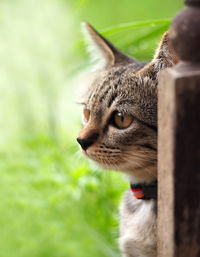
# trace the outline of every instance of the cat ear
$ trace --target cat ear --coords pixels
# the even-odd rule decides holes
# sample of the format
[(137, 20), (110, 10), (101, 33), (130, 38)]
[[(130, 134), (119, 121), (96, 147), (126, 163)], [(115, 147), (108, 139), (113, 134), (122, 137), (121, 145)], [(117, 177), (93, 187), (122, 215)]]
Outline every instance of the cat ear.
[(144, 76), (149, 76), (153, 79), (156, 79), (160, 71), (166, 68), (172, 67), (173, 66), (179, 62), (179, 60), (175, 53), (170, 41), (169, 39), (168, 32), (169, 31), (165, 32), (161, 39), (160, 43), (153, 59), (153, 60), (142, 69), (138, 72), (140, 74)]
[(154, 69), (158, 72), (163, 69), (166, 68), (171, 67), (177, 63), (179, 62), (179, 60), (175, 53), (173, 48), (171, 44), (171, 42), (169, 38), (168, 32), (169, 31), (165, 32), (161, 39), (160, 43), (153, 60), (154, 65)]
[(126, 63), (135, 61), (135, 60), (127, 56), (121, 52), (116, 48), (106, 39), (97, 32), (92, 26), (85, 22), (83, 22), (82, 25), (84, 36), (85, 34), (86, 41), (88, 44), (88, 49), (91, 56), (93, 60), (98, 61), (99, 66), (102, 68), (108, 68), (118, 64)]

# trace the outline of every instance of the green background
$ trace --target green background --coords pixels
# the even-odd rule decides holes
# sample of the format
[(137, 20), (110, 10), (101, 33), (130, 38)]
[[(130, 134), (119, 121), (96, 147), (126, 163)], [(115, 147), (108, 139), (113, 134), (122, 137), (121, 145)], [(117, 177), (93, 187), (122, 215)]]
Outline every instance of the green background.
[[(162, 34), (168, 27), (169, 21), (182, 6), (182, 1), (178, 0), (163, 1), (159, 0), (125, 0), (121, 1), (107, 0), (81, 0), (77, 1), (67, 0), (0, 0), (0, 7), (0, 257), (90, 257), (115, 257), (120, 256), (117, 244), (118, 232), (118, 209), (120, 197), (129, 184), (123, 180), (121, 173), (102, 171), (83, 157), (79, 151), (76, 139), (80, 126), (81, 108), (75, 103), (80, 90), (85, 83), (81, 75), (90, 65), (85, 49), (80, 29), (80, 21), (86, 20), (103, 33), (123, 51), (141, 60), (150, 60)], [(134, 22), (150, 21), (144, 26), (135, 26)], [(159, 20), (160, 24), (155, 24), (150, 20)], [(130, 23), (128, 30), (126, 25), (116, 25)]]

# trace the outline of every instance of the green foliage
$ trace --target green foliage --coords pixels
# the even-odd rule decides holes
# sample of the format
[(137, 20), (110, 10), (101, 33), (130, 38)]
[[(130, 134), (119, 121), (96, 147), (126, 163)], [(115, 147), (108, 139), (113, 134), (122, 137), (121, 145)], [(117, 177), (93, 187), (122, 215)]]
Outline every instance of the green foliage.
[(75, 96), (79, 88), (79, 74), (89, 64), (80, 32), (79, 25), (81, 20), (87, 20), (126, 53), (142, 60), (147, 60), (151, 58), (161, 35), (168, 27), (170, 19), (181, 6), (178, 0), (171, 0), (166, 3), (159, 0), (152, 1), (146, 0), (140, 2), (135, 0), (113, 1), (81, 0), (77, 1), (67, 0), (48, 0), (44, 1), (34, 0), (1, 0), (0, 5), (1, 10), (0, 17), (0, 121), (1, 126), (0, 141), (0, 225), (1, 229), (0, 238), (0, 257), (89, 257), (113, 257), (120, 256), (117, 245), (118, 231), (118, 208), (120, 197), (129, 184), (124, 182), (120, 173), (108, 171), (103, 171), (90, 163), (79, 153), (77, 144), (75, 139), (80, 128), (80, 109), (75, 103)]
[[(15, 148), (8, 152), (1, 153), (0, 158), (1, 193), (0, 196), (1, 203), (0, 208), (1, 217), (0, 221), (1, 229), (1, 243), (0, 256), (31, 256), (50, 256), (83, 256), (83, 253), (86, 249), (89, 256), (114, 256), (116, 251), (116, 244), (115, 239), (117, 235), (117, 218), (113, 212), (117, 208), (120, 192), (124, 189), (124, 185), (121, 185), (120, 180), (98, 170), (90, 171), (87, 163), (81, 162), (77, 163), (77, 156), (73, 151), (69, 154), (61, 143), (55, 141), (44, 135), (36, 138), (32, 138), (21, 143), (20, 147)], [(108, 232), (107, 227), (113, 230)]]

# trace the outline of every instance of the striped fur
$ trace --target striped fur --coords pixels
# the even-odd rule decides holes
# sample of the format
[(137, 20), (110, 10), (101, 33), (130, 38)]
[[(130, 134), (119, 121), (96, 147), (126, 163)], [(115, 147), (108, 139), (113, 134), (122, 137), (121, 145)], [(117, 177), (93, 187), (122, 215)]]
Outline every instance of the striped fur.
[[(88, 122), (83, 124), (83, 128), (79, 134), (80, 139), (95, 138), (92, 144), (83, 153), (99, 165), (106, 169), (118, 170), (126, 173), (131, 183), (148, 183), (156, 179), (157, 175), (157, 79), (159, 71), (164, 68), (174, 65), (177, 61), (168, 40), (168, 33), (164, 35), (154, 58), (149, 64), (141, 63), (123, 54), (110, 43), (100, 35), (89, 25), (85, 23), (85, 28), (97, 50), (100, 51), (105, 64), (104, 68), (100, 70), (96, 78), (85, 93), (83, 103), (90, 109), (90, 117)], [(129, 189), (125, 194), (123, 198), (120, 210), (120, 247), (122, 252), (125, 257), (156, 257), (156, 204), (154, 200), (146, 201), (135, 199)], [(112, 114), (116, 111), (128, 114), (133, 117), (133, 121), (130, 126), (125, 129), (119, 129), (111, 125)]]

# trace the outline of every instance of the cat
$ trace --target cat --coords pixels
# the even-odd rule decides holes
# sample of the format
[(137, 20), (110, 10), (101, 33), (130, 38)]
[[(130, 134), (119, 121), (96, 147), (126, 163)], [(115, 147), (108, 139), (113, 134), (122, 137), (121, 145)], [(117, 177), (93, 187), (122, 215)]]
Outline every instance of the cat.
[(120, 234), (119, 243), (121, 251), (124, 257), (155, 257), (157, 254), (156, 211), (157, 207), (156, 194), (157, 164), (157, 93), (158, 75), (161, 70), (176, 64), (178, 60), (168, 38), (168, 31), (163, 35), (160, 44), (152, 61), (148, 63), (138, 61), (124, 54), (111, 44), (108, 40), (103, 37), (88, 23), (84, 23), (83, 26), (92, 45), (92, 51), (100, 56), (103, 65), (92, 83), (85, 93), (83, 101), (83, 127), (78, 136), (77, 140), (82, 150), (83, 154), (105, 169), (118, 170), (126, 173), (132, 187), (126, 191), (121, 202), (120, 209)]

